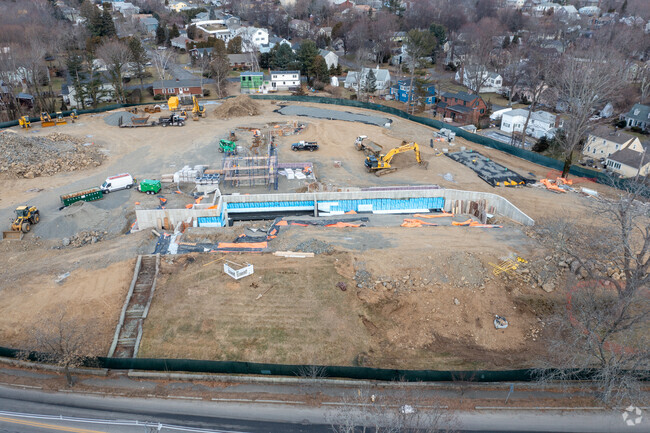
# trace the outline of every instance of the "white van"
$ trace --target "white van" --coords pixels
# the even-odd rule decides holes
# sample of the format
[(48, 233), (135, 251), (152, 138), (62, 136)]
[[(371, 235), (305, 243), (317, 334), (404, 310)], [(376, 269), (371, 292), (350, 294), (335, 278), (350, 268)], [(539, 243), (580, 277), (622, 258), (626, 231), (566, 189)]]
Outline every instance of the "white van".
[(107, 193), (123, 189), (128, 189), (132, 188), (135, 184), (135, 179), (131, 175), (127, 173), (117, 175), (113, 176), (107, 178), (105, 182), (100, 187), (103, 193)]

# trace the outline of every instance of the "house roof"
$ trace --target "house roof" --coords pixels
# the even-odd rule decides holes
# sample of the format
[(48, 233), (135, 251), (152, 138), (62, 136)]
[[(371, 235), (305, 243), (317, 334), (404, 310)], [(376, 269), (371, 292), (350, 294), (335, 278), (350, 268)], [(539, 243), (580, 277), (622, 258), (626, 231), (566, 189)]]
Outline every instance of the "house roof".
[(28, 94), (26, 93), (21, 92), (15, 97), (18, 99), (33, 100), (34, 98), (35, 97), (30, 94)]
[(166, 88), (187, 87), (201, 87), (201, 80), (197, 79), (187, 79), (183, 80), (170, 80), (156, 81), (152, 84), (154, 89)]
[(273, 70), (269, 72), (272, 74), (300, 74), (300, 71), (296, 70), (282, 71), (277, 71), (279, 70), (273, 71)]
[(454, 98), (464, 101), (469, 102), (476, 100), (479, 96), (474, 94), (470, 94), (466, 92), (462, 91), (454, 93), (450, 92), (444, 92), (442, 95), (443, 97)]
[(632, 119), (639, 121), (646, 122), (650, 122), (650, 106), (646, 105), (639, 104), (635, 104), (629, 112), (625, 116)]
[(623, 144), (637, 137), (635, 137), (619, 130), (614, 130), (610, 128), (605, 125), (600, 125), (592, 131), (590, 135), (620, 144)]
[[(374, 73), (376, 80), (379, 81), (384, 82), (390, 80), (390, 74), (388, 69), (372, 69)], [(363, 68), (362, 72), (363, 76), (365, 76), (369, 73), (370, 69), (371, 68)]]
[[(537, 120), (543, 122), (550, 123), (554, 123), (556, 118), (554, 114), (539, 110), (531, 113), (531, 120)], [(523, 109), (514, 109), (507, 112), (503, 113), (503, 116), (513, 117), (517, 116), (526, 117), (528, 116), (529, 110)]]
[(141, 18), (141, 22), (146, 25), (158, 25), (158, 23), (159, 23), (157, 19), (152, 17), (146, 17), (142, 19)]
[(228, 54), (228, 58), (230, 63), (241, 63), (252, 62), (253, 58), (251, 53), (244, 53), (240, 54)]
[(642, 153), (626, 148), (613, 153), (608, 158), (608, 159), (630, 167), (637, 168), (640, 166), (643, 167), (650, 163), (650, 147), (647, 142), (643, 144), (646, 149), (646, 151)]
[(323, 49), (319, 49), (319, 53), (322, 57), (326, 57), (328, 54), (333, 53), (332, 51)]
[(262, 76), (265, 75), (261, 72), (243, 72), (239, 75), (242, 76)]
[(447, 108), (448, 110), (457, 112), (466, 113), (473, 111), (471, 107), (464, 106), (460, 105), (452, 105)]

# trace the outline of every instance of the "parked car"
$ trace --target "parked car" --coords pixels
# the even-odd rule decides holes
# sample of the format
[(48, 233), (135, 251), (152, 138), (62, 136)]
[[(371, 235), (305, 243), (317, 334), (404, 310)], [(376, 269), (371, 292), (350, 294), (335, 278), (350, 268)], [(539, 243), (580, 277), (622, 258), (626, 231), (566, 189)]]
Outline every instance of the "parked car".
[(301, 141), (297, 143), (293, 143), (290, 148), (294, 151), (300, 151), (307, 150), (311, 151), (318, 150), (318, 146), (316, 142), (311, 142)]

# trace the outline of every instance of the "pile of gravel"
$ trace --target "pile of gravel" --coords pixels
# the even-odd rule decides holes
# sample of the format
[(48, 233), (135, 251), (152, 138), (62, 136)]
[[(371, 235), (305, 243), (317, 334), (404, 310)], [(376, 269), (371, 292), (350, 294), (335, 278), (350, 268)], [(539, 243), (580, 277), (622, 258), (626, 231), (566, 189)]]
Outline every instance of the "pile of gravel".
[(57, 212), (45, 216), (38, 225), (34, 226), (34, 234), (42, 238), (49, 239), (54, 239), (73, 238), (78, 234), (85, 232), (99, 232), (104, 235), (115, 235), (126, 232), (128, 225), (128, 221), (125, 214), (127, 209), (118, 209), (111, 211), (102, 209), (92, 203), (80, 201)]
[(111, 126), (119, 126), (120, 118), (122, 118), (124, 124), (131, 124), (131, 119), (134, 117), (139, 117), (138, 115), (130, 112), (124, 111), (117, 111), (119, 112), (114, 112), (107, 115), (104, 119), (105, 123)]
[(310, 252), (316, 254), (328, 254), (334, 252), (333, 246), (329, 243), (314, 239), (303, 242), (297, 245), (294, 249), (301, 252)]
[(60, 133), (52, 133), (45, 136), (25, 136), (9, 131), (0, 131), (0, 173), (13, 177), (22, 177), (30, 179), (35, 177), (52, 175), (57, 173), (77, 170), (100, 165), (104, 157), (97, 146), (76, 137)]

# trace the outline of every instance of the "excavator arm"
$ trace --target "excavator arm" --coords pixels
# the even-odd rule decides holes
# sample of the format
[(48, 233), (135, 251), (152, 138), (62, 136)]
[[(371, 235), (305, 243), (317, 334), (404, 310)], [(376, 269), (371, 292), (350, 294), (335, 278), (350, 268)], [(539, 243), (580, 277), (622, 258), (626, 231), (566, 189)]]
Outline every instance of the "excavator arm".
[(391, 149), (386, 155), (381, 158), (386, 164), (390, 164), (394, 156), (400, 153), (406, 152), (411, 150), (415, 150), (416, 159), (418, 163), (421, 163), (421, 159), (419, 147), (418, 143), (412, 142), (414, 143), (405, 144), (401, 146)]

